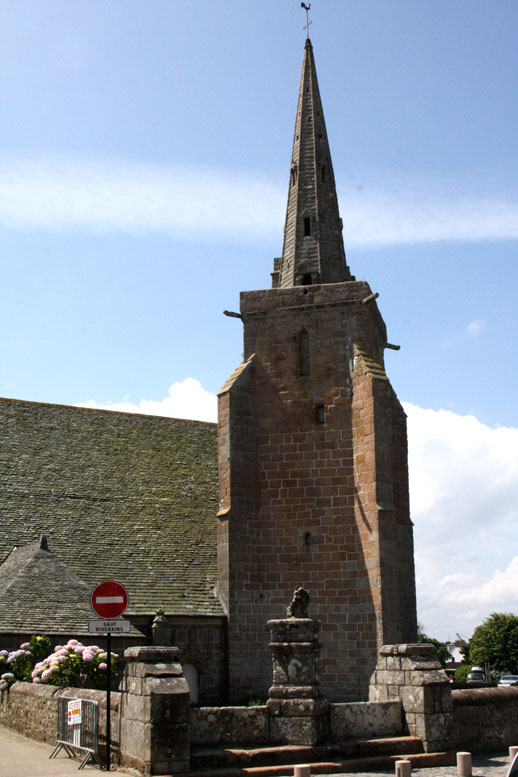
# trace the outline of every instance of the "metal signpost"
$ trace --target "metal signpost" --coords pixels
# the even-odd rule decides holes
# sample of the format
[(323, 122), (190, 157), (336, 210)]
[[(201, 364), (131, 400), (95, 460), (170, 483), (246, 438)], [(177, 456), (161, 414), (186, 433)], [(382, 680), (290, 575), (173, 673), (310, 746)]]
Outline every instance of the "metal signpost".
[(129, 601), (128, 594), (124, 586), (115, 581), (105, 581), (96, 586), (91, 595), (91, 604), (93, 611), (103, 620), (89, 620), (89, 633), (105, 633), (107, 644), (107, 670), (106, 701), (107, 705), (106, 718), (106, 770), (110, 771), (111, 728), (111, 633), (128, 633), (130, 629), (130, 621), (116, 620), (126, 610)]

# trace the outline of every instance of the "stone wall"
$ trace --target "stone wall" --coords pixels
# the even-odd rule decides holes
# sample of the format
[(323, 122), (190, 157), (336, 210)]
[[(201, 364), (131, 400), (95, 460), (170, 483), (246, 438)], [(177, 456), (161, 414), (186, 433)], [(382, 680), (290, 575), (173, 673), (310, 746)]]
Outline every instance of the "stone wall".
[(345, 703), (330, 704), (328, 709), (329, 717), (329, 741), (342, 742), (350, 739), (365, 738), (394, 737), (403, 735), (405, 727), (402, 705), (400, 701)]
[[(93, 700), (99, 702), (99, 744), (104, 747), (106, 740), (106, 692), (73, 688), (65, 688), (21, 682), (15, 682), (8, 691), (0, 691), (0, 724), (32, 739), (54, 745), (56, 740), (58, 697), (63, 696)], [(111, 740), (114, 753), (119, 750), (119, 714), (121, 693), (111, 692)]]
[(518, 687), (488, 688), (457, 690), (452, 692), (453, 714), (457, 749), (462, 749), (473, 753), (494, 752), (501, 751), (518, 744)]
[[(111, 692), (111, 727), (112, 759), (125, 766), (139, 770), (144, 775), (157, 775), (188, 771), (190, 762), (189, 690), (178, 661), (179, 652), (176, 647), (131, 647), (125, 652), (126, 666), (120, 692)], [(63, 696), (99, 701), (99, 749), (102, 758), (106, 740), (106, 692), (73, 688), (57, 688), (50, 686), (17, 682), (7, 691), (0, 692), (0, 723), (28, 737), (54, 745), (56, 741), (58, 697)]]
[[(270, 731), (268, 709), (265, 705), (255, 707), (203, 707), (191, 709), (191, 745), (198, 747), (258, 745), (278, 744), (278, 740)], [(405, 729), (401, 702), (359, 703), (328, 704), (329, 741), (341, 742), (353, 739), (402, 736)]]
[(218, 746), (263, 744), (269, 742), (269, 717), (267, 707), (263, 705), (252, 707), (200, 707), (191, 709), (191, 745), (196, 746)]

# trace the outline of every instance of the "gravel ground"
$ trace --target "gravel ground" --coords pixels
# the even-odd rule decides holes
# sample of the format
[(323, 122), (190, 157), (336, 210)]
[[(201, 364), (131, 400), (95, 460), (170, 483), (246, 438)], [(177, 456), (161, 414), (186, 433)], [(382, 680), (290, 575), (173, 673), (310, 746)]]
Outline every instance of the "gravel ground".
[[(510, 764), (508, 752), (486, 756), (473, 756), (472, 761), (472, 771), (473, 777), (506, 777)], [(457, 769), (454, 765), (444, 767), (418, 768), (412, 769), (412, 777), (457, 777)], [(349, 772), (342, 777), (370, 777), (370, 773), (374, 777), (394, 777), (395, 771), (381, 771), (369, 773), (361, 773)], [(335, 774), (328, 777), (341, 777)]]

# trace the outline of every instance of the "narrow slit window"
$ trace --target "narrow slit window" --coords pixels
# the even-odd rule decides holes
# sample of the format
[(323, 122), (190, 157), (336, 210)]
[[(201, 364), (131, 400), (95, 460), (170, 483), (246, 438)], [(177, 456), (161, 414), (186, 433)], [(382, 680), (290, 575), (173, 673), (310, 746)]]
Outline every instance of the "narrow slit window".
[(316, 421), (317, 425), (324, 425), (325, 423), (325, 409), (324, 405), (318, 405), (316, 409)]
[(304, 217), (304, 236), (310, 236), (311, 234), (311, 221), (310, 217)]
[(305, 547), (310, 547), (311, 545), (311, 533), (309, 532), (305, 532), (304, 537), (304, 543)]
[(322, 165), (321, 172), (321, 181), (324, 182), (325, 182), (326, 178), (326, 165)]
[(300, 376), (308, 376), (310, 372), (309, 339), (307, 331), (303, 330), (299, 336), (299, 372)]

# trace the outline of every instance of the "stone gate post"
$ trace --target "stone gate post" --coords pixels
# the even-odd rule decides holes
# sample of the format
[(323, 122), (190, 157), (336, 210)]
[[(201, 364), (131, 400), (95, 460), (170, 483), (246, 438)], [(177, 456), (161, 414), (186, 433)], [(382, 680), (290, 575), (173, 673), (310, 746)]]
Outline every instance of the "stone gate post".
[(159, 775), (190, 771), (190, 704), (189, 689), (178, 660), (179, 649), (175, 647), (129, 647), (124, 653), (127, 664), (121, 686), (121, 749), (125, 766), (136, 768), (144, 775)]
[(408, 729), (410, 734), (421, 738), (426, 753), (451, 749), (454, 742), (454, 728), (451, 687), (448, 679), (437, 658), (435, 647), (429, 643), (386, 645), (380, 649), (379, 660), (370, 682), (369, 700), (378, 702), (401, 699)]

